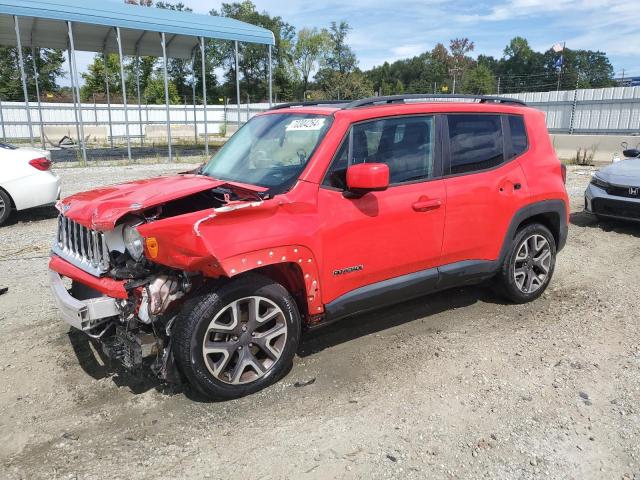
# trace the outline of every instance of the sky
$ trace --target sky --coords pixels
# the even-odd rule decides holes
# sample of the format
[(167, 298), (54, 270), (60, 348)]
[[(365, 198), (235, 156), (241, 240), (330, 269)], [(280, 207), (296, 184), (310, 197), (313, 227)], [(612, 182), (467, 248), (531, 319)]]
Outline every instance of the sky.
[[(327, 27), (331, 21), (345, 20), (353, 27), (347, 41), (357, 54), (360, 68), (367, 69), (385, 62), (410, 57), (431, 49), (440, 41), (446, 45), (451, 38), (468, 37), (475, 43), (475, 54), (485, 54), (500, 58), (506, 44), (515, 36), (525, 36), (534, 50), (545, 51), (557, 42), (566, 42), (567, 48), (600, 50), (606, 52), (614, 67), (616, 77), (640, 74), (640, 29), (638, 18), (640, 0), (397, 0), (253, 0), (259, 10), (280, 16), (299, 30), (304, 27)], [(180, 0), (196, 12), (206, 14), (213, 8), (219, 9), (222, 2), (215, 0)], [(78, 67), (85, 69), (93, 55), (81, 54)]]

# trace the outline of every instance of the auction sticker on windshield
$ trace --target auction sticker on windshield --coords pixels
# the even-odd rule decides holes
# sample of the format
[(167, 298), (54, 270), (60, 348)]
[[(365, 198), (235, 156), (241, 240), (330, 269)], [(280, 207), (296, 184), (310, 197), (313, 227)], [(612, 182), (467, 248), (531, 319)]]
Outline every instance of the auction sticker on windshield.
[(315, 131), (319, 130), (324, 126), (326, 118), (308, 118), (306, 119), (296, 119), (294, 120), (286, 126), (286, 131)]

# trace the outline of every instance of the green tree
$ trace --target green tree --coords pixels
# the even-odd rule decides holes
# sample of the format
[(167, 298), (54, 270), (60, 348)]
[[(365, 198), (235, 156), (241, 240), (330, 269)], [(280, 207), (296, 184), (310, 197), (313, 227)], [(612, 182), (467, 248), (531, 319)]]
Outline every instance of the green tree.
[(372, 95), (374, 90), (373, 84), (368, 77), (357, 68), (358, 62), (355, 54), (347, 43), (346, 38), (351, 28), (345, 20), (338, 23), (332, 22), (328, 31), (328, 45), (322, 63), (322, 67), (315, 76), (318, 85), (324, 91), (327, 98), (348, 99), (355, 99)]
[(549, 79), (550, 71), (545, 68), (543, 55), (533, 50), (526, 39), (518, 36), (513, 38), (505, 48), (503, 57), (498, 63), (497, 74), (500, 78), (501, 88), (501, 92), (505, 93), (532, 90), (538, 89), (538, 86), (550, 90), (553, 84), (553, 79)]
[(496, 88), (496, 81), (495, 77), (491, 71), (486, 65), (478, 64), (477, 66), (468, 71), (464, 79), (463, 88), (463, 92), (471, 94), (487, 94), (494, 93)]
[(343, 73), (325, 68), (322, 72), (322, 77), (319, 83), (322, 85), (322, 91), (325, 99), (352, 100), (372, 96), (374, 92), (373, 85), (367, 77), (362, 72), (358, 70), (348, 73)]
[[(274, 65), (273, 69), (274, 93), (281, 99), (289, 99), (293, 97), (294, 83), (294, 76), (292, 70), (292, 58), (295, 33), (295, 28), (278, 17), (272, 17), (266, 11), (258, 12), (252, 1), (247, 0), (241, 2), (229, 3), (222, 3), (220, 10), (211, 10), (210, 15), (228, 17), (266, 28), (274, 33), (275, 45), (272, 52)], [(263, 45), (244, 43), (240, 42), (239, 47), (240, 58), (241, 98), (248, 93), (253, 100), (266, 99), (268, 76), (268, 64), (267, 47)], [(211, 41), (212, 50), (218, 53), (218, 64), (222, 66), (225, 71), (226, 82), (223, 86), (223, 92), (227, 97), (236, 98), (235, 83), (236, 76), (234, 43), (226, 41)]]
[(302, 82), (302, 90), (303, 94), (307, 91), (311, 73), (318, 68), (321, 60), (326, 54), (330, 42), (328, 32), (325, 30), (303, 28), (298, 32), (293, 53), (293, 63)]
[(394, 94), (400, 94), (404, 93), (404, 85), (403, 83), (399, 78), (396, 82), (394, 89)]
[[(601, 88), (615, 86), (615, 82), (613, 79), (613, 67), (610, 62), (605, 53), (599, 51), (585, 50), (574, 50), (565, 48), (562, 53), (564, 61), (560, 81), (560, 89), (574, 89), (577, 81), (578, 88)], [(543, 54), (543, 59), (542, 63), (549, 73), (548, 81), (552, 83), (557, 82), (557, 73), (554, 64), (559, 54), (550, 49)]]
[[(151, 104), (165, 104), (165, 97), (164, 78), (161, 76), (155, 75), (151, 78), (150, 78), (144, 91), (144, 98)], [(173, 82), (168, 84), (169, 102), (171, 104), (179, 104), (182, 102), (176, 86)]]
[[(141, 56), (139, 60), (138, 69), (141, 97), (145, 90), (158, 64), (158, 58), (149, 56)], [(136, 75), (136, 62), (134, 58), (127, 60), (124, 66), (125, 71), (127, 94), (129, 98), (137, 100)], [(144, 102), (143, 97), (140, 101)]]
[[(168, 58), (167, 73), (172, 82), (176, 87), (177, 92), (180, 97), (186, 96), (191, 97), (192, 91), (191, 77), (192, 73), (191, 61), (179, 58)], [(160, 1), (155, 4), (156, 8), (180, 12), (192, 12), (192, 9), (186, 6), (181, 2), (175, 3)]]
[[(96, 54), (92, 63), (88, 66), (87, 71), (81, 74), (84, 83), (80, 90), (80, 96), (82, 101), (87, 101), (95, 94), (106, 95), (105, 74), (105, 66), (102, 54)], [(121, 81), (119, 57), (117, 54), (107, 54), (107, 63), (109, 90), (111, 94), (120, 96), (122, 92)]]
[(341, 20), (340, 24), (332, 21), (328, 33), (328, 43), (329, 47), (327, 50), (324, 61), (324, 66), (329, 69), (337, 71), (342, 74), (351, 72), (357, 67), (358, 62), (355, 54), (346, 42), (346, 38), (351, 28), (347, 22)]
[[(23, 101), (24, 97), (18, 62), (18, 50), (14, 47), (0, 47), (0, 99), (11, 101)], [(36, 66), (39, 74), (38, 83), (41, 94), (48, 92), (54, 93), (60, 90), (57, 79), (63, 75), (64, 53), (60, 50), (36, 48), (35, 52)], [(27, 88), (29, 96), (32, 100), (36, 93), (33, 60), (31, 49), (23, 48), (23, 54), (25, 73), (27, 77)]]

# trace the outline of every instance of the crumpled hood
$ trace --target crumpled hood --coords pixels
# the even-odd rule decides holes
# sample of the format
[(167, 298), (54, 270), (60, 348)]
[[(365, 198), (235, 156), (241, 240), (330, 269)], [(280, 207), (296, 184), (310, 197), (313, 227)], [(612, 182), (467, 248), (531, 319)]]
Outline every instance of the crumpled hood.
[(59, 210), (63, 212), (65, 216), (89, 228), (101, 230), (109, 230), (114, 228), (117, 220), (127, 213), (141, 211), (177, 199), (203, 191), (226, 185), (256, 192), (265, 192), (266, 188), (219, 180), (207, 176), (188, 174), (181, 174), (172, 176), (152, 178), (108, 186), (72, 195), (62, 200), (58, 205)]
[(614, 185), (633, 186), (640, 186), (640, 159), (627, 159), (611, 164), (597, 172), (597, 176), (603, 180)]

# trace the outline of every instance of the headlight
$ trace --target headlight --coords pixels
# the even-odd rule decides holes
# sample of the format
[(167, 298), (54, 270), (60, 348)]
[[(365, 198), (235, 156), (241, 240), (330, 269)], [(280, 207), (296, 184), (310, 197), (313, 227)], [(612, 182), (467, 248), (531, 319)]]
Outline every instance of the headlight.
[(600, 188), (605, 189), (609, 188), (610, 185), (606, 182), (594, 175), (591, 180), (591, 184), (592, 184)]
[(137, 261), (141, 260), (143, 256), (144, 252), (144, 239), (137, 230), (136, 225), (128, 225), (124, 227), (123, 234), (123, 239), (126, 249), (133, 259)]

